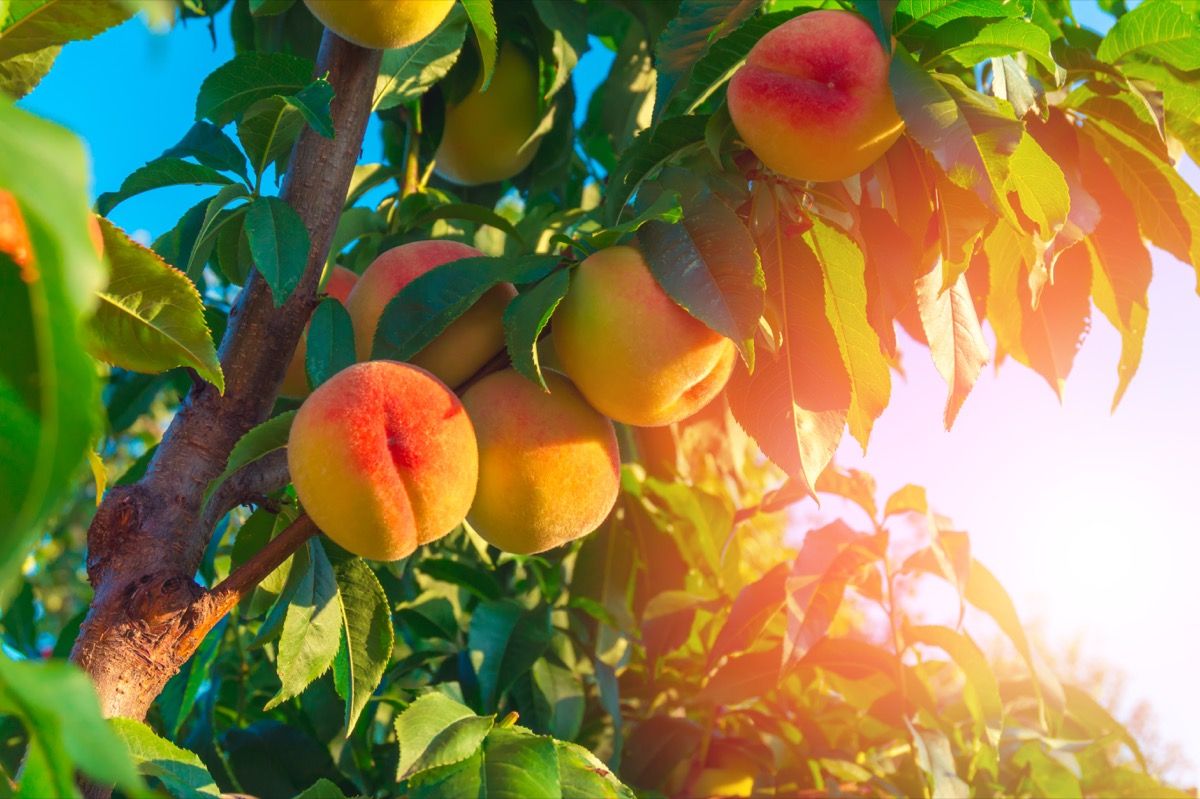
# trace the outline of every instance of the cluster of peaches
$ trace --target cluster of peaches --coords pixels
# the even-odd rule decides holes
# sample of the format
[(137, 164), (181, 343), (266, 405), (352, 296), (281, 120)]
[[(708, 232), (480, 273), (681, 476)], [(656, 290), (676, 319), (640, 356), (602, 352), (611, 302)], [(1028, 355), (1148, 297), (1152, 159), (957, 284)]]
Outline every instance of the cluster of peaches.
[[(396, 560), (468, 521), (484, 539), (503, 550), (526, 554), (544, 551), (589, 533), (607, 517), (619, 492), (619, 457), (613, 421), (641, 427), (665, 426), (694, 414), (721, 392), (734, 366), (735, 347), (678, 306), (655, 281), (636, 246), (616, 246), (593, 254), (574, 270), (569, 290), (552, 320), (552, 341), (562, 373), (545, 370), (546, 391), (510, 368), (475, 378), (503, 346), (502, 313), (516, 291), (508, 284), (494, 288), (408, 363), (368, 360), (383, 308), (411, 280), (441, 264), (481, 254), (468, 246), (448, 241), (415, 242), (384, 252), (357, 278), (347, 270), (335, 268), (325, 290), (346, 304), (354, 327), (359, 363), (334, 376), (306, 398), (293, 424), (287, 455), (296, 492), (315, 524), (346, 549), (371, 559)], [(768, 168), (793, 180), (839, 181), (868, 167), (899, 137), (903, 126), (888, 86), (888, 57), (865, 20), (843, 10), (805, 13), (770, 31), (753, 47), (727, 88), (729, 112), (741, 138)], [(536, 70), (525, 54), (505, 43), (486, 92), (478, 79), (469, 96), (446, 109), (446, 130), (434, 163), (439, 175), (459, 184), (494, 183), (527, 168), (536, 150)], [(430, 34), (449, 13), (454, 0), (305, 0), (311, 11), (336, 34), (366, 48), (406, 47)], [(290, 396), (307, 395), (303, 340), (282, 388)]]
[[(685, 419), (707, 404), (725, 385), (736, 357), (733, 343), (693, 318), (657, 285), (637, 248), (619, 245), (592, 254), (575, 269), (570, 289), (552, 320), (552, 342), (564, 374), (544, 369), (547, 391), (510, 368), (474, 379), (503, 347), (502, 313), (516, 291), (510, 284), (496, 285), (408, 363), (368, 359), (383, 309), (410, 281), (439, 265), (482, 254), (463, 243), (435, 240), (409, 243), (384, 252), (356, 279), (352, 272), (336, 266), (325, 289), (345, 304), (354, 326), (359, 363), (336, 374), (305, 399), (292, 425), (287, 458), (298, 497), (317, 526), (341, 546), (364, 557), (392, 561), (451, 531), (466, 518), (482, 537), (502, 550), (524, 554), (544, 551), (593, 531), (610, 512), (619, 491), (619, 454), (612, 420), (636, 426), (661, 426)], [(282, 392), (297, 397), (307, 393), (303, 340), (288, 370)], [(460, 399), (450, 387), (465, 388)]]

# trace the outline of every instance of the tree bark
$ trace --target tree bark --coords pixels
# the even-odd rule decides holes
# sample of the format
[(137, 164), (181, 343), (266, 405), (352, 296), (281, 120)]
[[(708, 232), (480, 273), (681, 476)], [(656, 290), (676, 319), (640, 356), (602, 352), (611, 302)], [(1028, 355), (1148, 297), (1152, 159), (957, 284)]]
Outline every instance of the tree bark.
[[(326, 31), (315, 74), (327, 75), (336, 93), (331, 107), (336, 137), (327, 140), (306, 127), (294, 148), (281, 193), (308, 227), (311, 243), (304, 275), (294, 293), (277, 309), (265, 280), (253, 270), (231, 312), (220, 354), (227, 387), (223, 396), (207, 383), (193, 388), (163, 438), (145, 477), (138, 483), (109, 490), (89, 529), (87, 569), (95, 594), (71, 655), (92, 677), (105, 716), (143, 719), (152, 701), (193, 652), (206, 631), (229, 609), (229, 591), (207, 591), (193, 580), (211, 536), (215, 515), (202, 513), (202, 497), (209, 483), (224, 470), (230, 450), (240, 437), (269, 416), (285, 370), (316, 301), (316, 291), (359, 152), (370, 110), (381, 53), (357, 47)], [(217, 500), (223, 510), (253, 497), (278, 479), (277, 474), (247, 481), (243, 497), (226, 490)], [(276, 545), (238, 578), (242, 581), (290, 553)], [(294, 550), (315, 530), (307, 520), (286, 539)]]

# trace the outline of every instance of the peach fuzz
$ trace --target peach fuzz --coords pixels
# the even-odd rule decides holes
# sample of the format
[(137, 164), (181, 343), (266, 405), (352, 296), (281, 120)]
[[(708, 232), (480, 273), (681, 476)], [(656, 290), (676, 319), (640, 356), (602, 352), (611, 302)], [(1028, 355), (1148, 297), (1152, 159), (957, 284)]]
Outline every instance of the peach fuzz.
[(727, 96), (730, 115), (741, 138), (767, 167), (796, 180), (837, 181), (858, 173), (879, 158), (899, 137), (903, 129), (888, 81), (889, 59), (868, 22), (853, 13), (839, 10), (819, 10), (803, 14), (771, 30), (751, 48), (745, 64), (731, 78)]
[(619, 489), (619, 453), (613, 424), (590, 407), (566, 378), (555, 372), (543, 371), (550, 393), (509, 368), (482, 378), (464, 393), (463, 402), (475, 427), (479, 450), (479, 480), (475, 499), (467, 518), (481, 536), (501, 550), (521, 554), (543, 552), (590, 533), (604, 521), (616, 501)]
[(481, 92), (482, 72), (478, 77), (470, 93), (457, 103), (446, 105), (443, 136), (435, 156), (435, 172), (446, 180), (461, 185), (478, 185), (508, 179), (523, 170), (532, 162), (541, 140), (528, 141), (539, 123), (538, 78), (535, 63), (515, 45), (505, 43), (501, 46), (492, 80), (486, 91)]
[(340, 37), (360, 46), (373, 49), (389, 49), (409, 46), (423, 39), (435, 30), (447, 16), (454, 4), (454, 0), (305, 0), (308, 9), (325, 26)]
[(461, 523), (471, 505), (477, 478), (478, 456), (473, 426), (459, 399), (442, 383), (422, 369), (392, 361), (375, 361), (347, 367), (314, 391), (302, 405), (293, 422), (286, 451), (293, 485), (305, 511), (326, 535), (352, 553), (374, 560), (395, 560), (411, 554), (417, 546), (440, 538)]
[[(387, 305), (409, 282), (436, 267), (459, 259), (482, 256), (483, 252), (464, 244), (446, 240), (430, 240), (405, 244), (380, 254), (365, 271), (350, 295), (347, 304), (355, 329), (357, 354), (360, 361), (370, 358), (379, 321)], [(433, 341), (411, 359), (412, 363), (428, 370), (452, 388), (459, 386), (504, 347), (502, 312), (517, 291), (506, 282), (489, 289), (477, 303), (452, 323)]]
[[(306, 370), (306, 352), (307, 326), (302, 334), (284, 377), (280, 390), (282, 396), (294, 398), (304, 398), (310, 391)], [(358, 278), (357, 274), (345, 267), (335, 266), (331, 272), (323, 291), (346, 306), (348, 297)]]
[(636, 426), (657, 427), (685, 419), (707, 405), (727, 383), (735, 360), (734, 344), (690, 315), (659, 287), (638, 250), (629, 246), (614, 246), (590, 255), (574, 272), (569, 290), (552, 322), (552, 337), (560, 362), (577, 387), (595, 408), (616, 421)]

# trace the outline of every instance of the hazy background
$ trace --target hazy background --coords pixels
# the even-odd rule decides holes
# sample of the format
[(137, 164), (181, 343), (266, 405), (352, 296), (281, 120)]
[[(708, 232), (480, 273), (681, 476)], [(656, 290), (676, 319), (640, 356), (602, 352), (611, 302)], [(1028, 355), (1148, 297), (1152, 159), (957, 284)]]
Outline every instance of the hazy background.
[[(1196, 679), (1200, 631), (1195, 615), (1200, 606), (1200, 525), (1197, 521), (1200, 371), (1200, 308), (1194, 269), (1155, 251), (1149, 322), (1142, 365), (1116, 414), (1110, 415), (1120, 338), (1098, 314), (1070, 377), (1062, 406), (1040, 376), (1010, 361), (998, 375), (989, 367), (966, 402), (951, 433), (940, 425), (946, 390), (926, 350), (905, 340), (903, 363), (908, 378), (896, 380), (891, 404), (878, 422), (865, 458), (848, 436), (837, 460), (874, 473), (883, 496), (910, 481), (926, 486), (935, 508), (971, 534), (975, 552), (1011, 592), (1024, 621), (1038, 628), (1054, 650), (1079, 641), (1083, 652), (1128, 674), (1126, 710), (1139, 699), (1151, 703), (1162, 738), (1179, 744), (1192, 764), (1200, 763), (1200, 681)], [(49, 77), (21, 104), (78, 132), (94, 154), (94, 192), (115, 190), (126, 174), (177, 142), (194, 120), (194, 97), (203, 77), (233, 56), (226, 13), (218, 16), (215, 50), (206, 24), (195, 21), (158, 36), (136, 19), (91, 41), (67, 45)], [(212, 190), (174, 187), (127, 200), (111, 215), (117, 224), (147, 240), (171, 228), (183, 211)], [(575, 77), (580, 113), (587, 107), (586, 95), (606, 73), (612, 57), (602, 49), (583, 58)], [(1074, 0), (1074, 7), (1086, 25), (1103, 32), (1112, 22), (1088, 0)], [(364, 148), (365, 160), (381, 159), (377, 127), (371, 127)], [(1172, 771), (1174, 779), (1194, 783), (1198, 775), (1194, 766)], [(1200, 174), (1190, 162), (1183, 170), (1191, 185), (1200, 185)]]

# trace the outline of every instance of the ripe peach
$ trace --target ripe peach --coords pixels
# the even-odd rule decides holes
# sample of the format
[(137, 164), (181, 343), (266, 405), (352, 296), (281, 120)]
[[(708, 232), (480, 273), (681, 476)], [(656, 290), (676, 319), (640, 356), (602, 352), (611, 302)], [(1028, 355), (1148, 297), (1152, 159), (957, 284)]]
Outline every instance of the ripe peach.
[(330, 30), (346, 40), (363, 47), (375, 49), (387, 49), (405, 47), (423, 39), (435, 30), (446, 17), (454, 4), (454, 0), (304, 0), (313, 15)]
[(616, 421), (639, 426), (661, 426), (685, 419), (706, 405), (725, 386), (733, 366), (736, 351), (732, 342), (701, 323), (671, 299), (653, 278), (639, 250), (629, 246), (614, 246), (590, 255), (575, 271), (569, 291), (556, 312), (552, 328), (553, 341), (562, 366), (591, 404), (598, 410)]
[(292, 424), (287, 451), (289, 469), (298, 496), (306, 512), (326, 535), (352, 553), (375, 560), (395, 560), (411, 554), (416, 546), (440, 538), (462, 522), (471, 504), (477, 479), (478, 455), (473, 427), (459, 399), (431, 374), (410, 365), (389, 361), (371, 361), (346, 368), (314, 391), (302, 405)]
[(33, 256), (31, 244), (23, 215), (14, 195), (7, 191), (0, 190), (0, 252), (7, 254), (22, 271), (23, 275), (29, 274), (36, 275), (36, 270), (32, 265)]
[(859, 16), (843, 10), (819, 10), (803, 14), (771, 30), (751, 48), (745, 64), (731, 78), (727, 96), (730, 115), (742, 139), (766, 166), (795, 180), (836, 181), (856, 174), (879, 158), (901, 134), (903, 122), (897, 113), (888, 80), (889, 60), (869, 24)]
[[(355, 328), (358, 358), (364, 360), (370, 359), (377, 326), (386, 306), (410, 281), (436, 267), (459, 259), (483, 256), (481, 252), (467, 245), (448, 240), (430, 240), (405, 244), (380, 254), (365, 271), (349, 297), (347, 305)], [(451, 387), (459, 386), (504, 347), (502, 315), (508, 302), (517, 293), (509, 283), (495, 286), (484, 294), (476, 304), (456, 320), (410, 361), (414, 364), (428, 370)]]
[[(307, 396), (310, 390), (306, 370), (306, 348), (307, 326), (297, 345), (280, 389), (280, 394), (287, 397), (300, 398)], [(331, 272), (325, 287), (325, 292), (345, 305), (350, 292), (358, 279), (358, 275), (345, 267), (335, 266)]]
[(619, 488), (619, 455), (613, 424), (590, 407), (566, 378), (555, 372), (543, 371), (550, 394), (509, 368), (486, 376), (467, 390), (462, 400), (475, 426), (479, 449), (479, 480), (475, 499), (467, 518), (484, 539), (506, 551), (522, 554), (541, 552), (588, 534), (601, 524), (616, 501)]
[(526, 144), (538, 125), (538, 76), (534, 62), (516, 46), (505, 43), (501, 47), (492, 80), (486, 91), (480, 92), (483, 75), (479, 75), (471, 92), (459, 102), (446, 106), (444, 132), (435, 157), (435, 171), (446, 180), (462, 185), (476, 185), (504, 180), (521, 172), (533, 159), (540, 143), (540, 138)]

